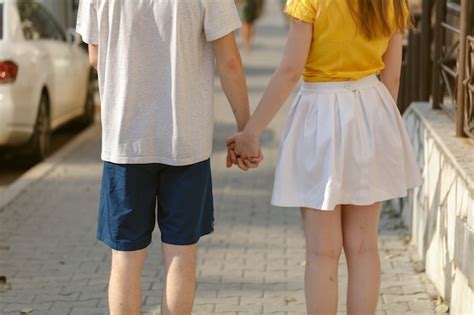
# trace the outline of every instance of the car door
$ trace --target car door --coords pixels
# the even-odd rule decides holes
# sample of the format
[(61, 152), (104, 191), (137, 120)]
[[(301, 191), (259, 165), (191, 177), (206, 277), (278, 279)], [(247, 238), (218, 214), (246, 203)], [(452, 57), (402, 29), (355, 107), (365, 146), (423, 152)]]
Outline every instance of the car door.
[(61, 46), (62, 50), (67, 53), (61, 56), (64, 57), (68, 68), (68, 73), (67, 82), (62, 82), (65, 86), (65, 95), (67, 107), (67, 115), (68, 119), (76, 117), (83, 112), (88, 83), (88, 73), (89, 69), (88, 62), (88, 56), (80, 46), (72, 40), (71, 36), (67, 36), (57, 20), (48, 9), (41, 5), (41, 10), (45, 18), (50, 22), (51, 34), (53, 34), (57, 40), (56, 44)]
[(43, 6), (35, 1), (25, 0), (18, 1), (18, 7), (22, 24), (30, 27), (30, 31), (24, 31), (25, 39), (32, 41), (44, 51), (48, 54), (49, 61), (52, 66), (53, 73), (52, 86), (50, 86), (50, 100), (52, 124), (53, 128), (66, 121), (71, 110), (73, 97), (71, 79), (72, 71), (70, 66), (71, 56), (71, 51), (66, 41), (66, 37), (64, 33)]
[(90, 86), (89, 82), (90, 80), (91, 66), (90, 66), (87, 48), (81, 45), (82, 41), (80, 41), (78, 35), (72, 30), (70, 30), (69, 35), (70, 41), (69, 45), (71, 50), (71, 68), (73, 72), (71, 79), (73, 80), (74, 94), (75, 96), (73, 100), (72, 110), (74, 115), (81, 115), (84, 111), (85, 106)]

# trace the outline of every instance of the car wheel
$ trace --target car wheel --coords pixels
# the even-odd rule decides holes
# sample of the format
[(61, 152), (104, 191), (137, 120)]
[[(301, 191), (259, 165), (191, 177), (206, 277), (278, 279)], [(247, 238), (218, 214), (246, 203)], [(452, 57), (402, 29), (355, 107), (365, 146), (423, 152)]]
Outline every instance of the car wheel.
[(30, 146), (32, 150), (30, 156), (33, 162), (38, 162), (46, 158), (50, 152), (51, 140), (51, 132), (50, 117), (48, 105), (48, 99), (46, 95), (42, 94), (38, 111), (38, 113), (33, 135), (31, 141), (31, 146)]
[(94, 123), (95, 117), (95, 109), (94, 96), (96, 88), (95, 83), (95, 81), (93, 73), (91, 72), (88, 84), (87, 91), (87, 95), (86, 100), (84, 106), (84, 113), (83, 115), (80, 119), (80, 124), (84, 127), (90, 126), (90, 125)]

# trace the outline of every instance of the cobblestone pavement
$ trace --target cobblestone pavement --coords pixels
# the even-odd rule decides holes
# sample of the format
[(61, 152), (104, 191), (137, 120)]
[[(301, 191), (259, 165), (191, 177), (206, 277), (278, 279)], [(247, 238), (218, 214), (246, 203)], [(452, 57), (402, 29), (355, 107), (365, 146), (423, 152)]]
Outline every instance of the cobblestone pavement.
[[(101, 164), (98, 157), (100, 144), (99, 126), (94, 126), (93, 137), (7, 207), (0, 210), (0, 275), (6, 276), (8, 285), (0, 283), (0, 314), (60, 314), (107, 314), (107, 284), (110, 260), (109, 250), (95, 240), (96, 216)], [(225, 138), (234, 131), (234, 123), (223, 94), (217, 89), (215, 149), (213, 167), (216, 208), (216, 233), (202, 240), (199, 257), (197, 298), (195, 304), (195, 314), (304, 314), (303, 274), (304, 270), (304, 246), (298, 210), (273, 208), (269, 204), (273, 178), (273, 169), (277, 153), (279, 133), (287, 111), (287, 106), (264, 135), (263, 143), (266, 160), (259, 170), (247, 173), (225, 168)], [(411, 251), (403, 242), (404, 230), (396, 213), (386, 209), (382, 218), (380, 246), (383, 269), (383, 283), (378, 314), (434, 314), (433, 300), (436, 293), (424, 274), (414, 271)], [(277, 1), (272, 1), (257, 30), (258, 38), (254, 54), (244, 55), (252, 101), (256, 102), (280, 58), (285, 39), (285, 28), (278, 12)], [(143, 311), (147, 314), (157, 314), (162, 282), (162, 273), (158, 230), (154, 232), (154, 242), (150, 249), (143, 277)], [(347, 273), (341, 259), (340, 277), (341, 285), (340, 314), (344, 314)]]

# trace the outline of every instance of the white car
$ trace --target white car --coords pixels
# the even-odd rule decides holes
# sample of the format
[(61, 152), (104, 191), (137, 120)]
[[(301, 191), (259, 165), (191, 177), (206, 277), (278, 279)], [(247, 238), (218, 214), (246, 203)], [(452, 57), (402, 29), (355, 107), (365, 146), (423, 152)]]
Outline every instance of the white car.
[(47, 156), (49, 150), (51, 131), (72, 120), (79, 118), (84, 125), (91, 124), (94, 120), (94, 103), (92, 77), (92, 72), (87, 53), (81, 45), (80, 37), (72, 31), (66, 33), (48, 10), (40, 3), (34, 0), (0, 0), (0, 148), (14, 149), (25, 148), (34, 160), (40, 160)]

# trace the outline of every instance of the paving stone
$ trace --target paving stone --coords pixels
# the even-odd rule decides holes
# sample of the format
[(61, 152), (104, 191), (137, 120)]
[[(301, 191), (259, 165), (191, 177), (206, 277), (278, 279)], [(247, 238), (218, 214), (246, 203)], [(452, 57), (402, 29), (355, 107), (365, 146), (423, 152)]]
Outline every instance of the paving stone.
[(379, 304), (378, 309), (380, 311), (384, 311), (388, 313), (389, 314), (393, 314), (397, 313), (406, 312), (410, 310), (409, 306), (407, 302), (399, 301), (401, 302), (393, 302), (386, 304)]
[(286, 312), (290, 314), (298, 313), (306, 313), (306, 308), (305, 304), (299, 303), (301, 304), (278, 305), (266, 304), (264, 306), (264, 313), (268, 313), (285, 311)]
[(193, 312), (200, 313), (198, 312), (204, 313), (202, 312), (207, 312), (207, 314), (214, 313), (216, 308), (215, 304), (197, 304), (199, 305), (194, 305)]
[(74, 301), (78, 300), (80, 293), (74, 293), (54, 294), (43, 294), (45, 293), (38, 295), (35, 299), (35, 303), (47, 302), (68, 301)]
[(230, 312), (247, 313), (251, 313), (258, 314), (262, 313), (263, 309), (263, 305), (230, 305), (222, 304), (220, 305), (216, 305), (215, 311), (218, 312)]
[(38, 311), (49, 310), (51, 307), (52, 303), (48, 302), (42, 302), (44, 303), (27, 304), (23, 304), (13, 303), (7, 304), (7, 306), (3, 308), (3, 312), (7, 313), (9, 312), (13, 312), (20, 313), (21, 310), (26, 309), (33, 309), (34, 312)]
[(434, 305), (433, 305), (432, 301), (414, 301), (412, 302), (408, 302), (408, 304), (412, 312), (425, 312), (429, 310), (433, 311), (430, 313), (435, 313), (434, 309), (435, 309)]
[(406, 294), (400, 295), (388, 294), (384, 294), (382, 297), (385, 304), (389, 304), (401, 302), (408, 302), (424, 300), (430, 300), (429, 294), (425, 293), (419, 293), (417, 294), (410, 294), (404, 295)]
[(95, 307), (91, 308), (85, 307), (75, 307), (71, 309), (70, 315), (103, 315), (108, 314), (108, 308), (104, 307)]
[(405, 292), (402, 285), (395, 285), (386, 287), (382, 287), (380, 291), (381, 294), (394, 294), (398, 295), (400, 294), (404, 294)]

